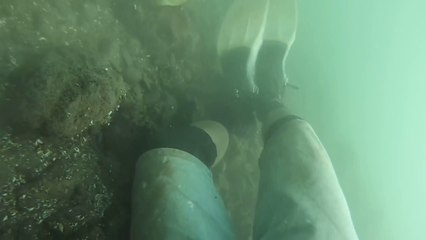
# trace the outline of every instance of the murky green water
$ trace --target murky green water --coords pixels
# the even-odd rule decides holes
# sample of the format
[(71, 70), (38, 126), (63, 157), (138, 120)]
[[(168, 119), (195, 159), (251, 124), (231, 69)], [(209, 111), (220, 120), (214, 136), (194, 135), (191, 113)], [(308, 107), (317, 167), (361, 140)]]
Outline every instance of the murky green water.
[[(259, 153), (260, 137), (253, 119), (242, 109), (232, 110), (232, 103), (224, 94), (216, 52), (216, 42), (221, 21), (231, 2), (223, 0), (152, 1), (126, 0), (63, 1), (33, 0), (1, 0), (0, 9), (0, 239), (128, 239), (130, 190), (134, 163), (140, 153), (151, 147), (151, 139), (158, 131), (207, 118), (225, 121), (231, 132), (231, 149), (223, 163), (214, 170), (215, 180), (233, 217), (239, 239), (247, 239), (250, 234), (258, 177), (256, 157)], [(424, 239), (423, 228), (426, 217), (426, 189), (422, 183), (426, 181), (426, 126), (426, 3), (420, 0), (324, 1), (299, 1), (299, 20), (297, 36), (287, 60), (287, 74), (291, 83), (299, 89), (290, 89), (286, 97), (290, 108), (311, 123), (329, 152), (347, 198), (360, 239), (373, 240)]]
[(424, 142), (426, 113), (424, 106), (426, 102), (426, 45), (425, 14), (426, 4), (422, 1), (359, 1), (355, 2), (326, 0), (328, 1), (300, 1), (300, 17), (299, 32), (293, 50), (289, 57), (288, 68), (289, 76), (302, 90), (292, 92), (290, 99), (294, 108), (307, 118), (318, 132), (331, 156), (351, 209), (360, 239), (423, 239), (424, 235), (421, 229), (425, 222), (426, 210), (422, 203), (426, 198), (426, 191), (423, 187), (426, 155)]

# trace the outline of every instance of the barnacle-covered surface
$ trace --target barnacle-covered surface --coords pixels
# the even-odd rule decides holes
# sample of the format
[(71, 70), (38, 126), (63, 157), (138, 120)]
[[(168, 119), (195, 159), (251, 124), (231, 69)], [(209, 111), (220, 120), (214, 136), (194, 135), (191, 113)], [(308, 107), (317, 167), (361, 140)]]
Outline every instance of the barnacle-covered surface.
[(0, 200), (0, 235), (2, 239), (42, 239), (65, 238), (87, 238), (96, 239), (103, 235), (100, 223), (106, 211), (110, 204), (113, 193), (102, 181), (101, 171), (97, 165), (100, 160), (99, 155), (92, 148), (87, 138), (80, 136), (56, 143), (49, 143), (43, 138), (16, 138), (2, 131), (0, 135), (0, 167), (1, 171), (0, 184), (1, 195)]
[(162, 4), (149, 0), (76, 0), (72, 1), (60, 0), (2, 0), (0, 4), (0, 239), (127, 239), (130, 215), (130, 193), (134, 164), (139, 154), (150, 147), (150, 140), (158, 130), (208, 118), (222, 121), (231, 131), (230, 149), (223, 162), (213, 170), (216, 183), (232, 216), (239, 239), (249, 239), (257, 186), (257, 168), (256, 159), (259, 154), (260, 139), (258, 129), (251, 115), (241, 115), (245, 111), (224, 95), (221, 89), (215, 42), (221, 19), (229, 3), (221, 0), (209, 1), (203, 0), (173, 1), (180, 4)]

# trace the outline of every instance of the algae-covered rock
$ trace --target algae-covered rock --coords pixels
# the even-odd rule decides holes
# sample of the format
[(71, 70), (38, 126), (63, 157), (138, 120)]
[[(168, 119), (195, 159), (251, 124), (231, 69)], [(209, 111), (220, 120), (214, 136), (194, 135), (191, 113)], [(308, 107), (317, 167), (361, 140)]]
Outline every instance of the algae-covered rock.
[(43, 138), (19, 139), (0, 131), (0, 239), (100, 239), (93, 236), (99, 227), (100, 220), (111, 203), (112, 194), (102, 181), (99, 163), (99, 156), (92, 148), (87, 138), (83, 136), (71, 139), (65, 142), (53, 143)]
[[(212, 115), (208, 105), (217, 105), (212, 95), (222, 98), (221, 87), (217, 85), (216, 36), (220, 20), (220, 13), (230, 2), (223, 0), (202, 1), (168, 0), (153, 4), (157, 0), (31, 0), (2, 0), (0, 4), (0, 239), (128, 239), (130, 215), (130, 195), (134, 164), (141, 152), (151, 148), (150, 142), (157, 130), (192, 122), (194, 117), (204, 119)], [(246, 209), (240, 214), (233, 214), (252, 202), (251, 194), (237, 194), (238, 201), (226, 194), (242, 190), (238, 185), (251, 177), (247, 176), (234, 181), (245, 154), (236, 160), (229, 164), (225, 161), (215, 174), (220, 177), (220, 184), (233, 216), (246, 218), (242, 221), (237, 220), (237, 230), (245, 231), (249, 228), (251, 212)], [(226, 115), (223, 108), (216, 106), (220, 115)]]
[(124, 93), (125, 89), (121, 73), (121, 62), (120, 49), (121, 39), (128, 37), (120, 24), (114, 16), (110, 1), (101, 0), (87, 1), (82, 0), (70, 1), (60, 0), (56, 1), (36, 0), (30, 2), (23, 0), (3, 0), (0, 5), (0, 96), (3, 108), (0, 114), (7, 123), (13, 123), (14, 130), (20, 132), (42, 134), (54, 136), (72, 136), (79, 133), (90, 125), (108, 123), (108, 115), (116, 109), (119, 99)]
[(92, 125), (107, 123), (113, 111), (118, 107), (120, 99), (125, 93), (125, 85), (120, 75), (111, 66), (98, 64), (96, 60), (89, 54), (70, 48), (56, 48), (41, 55), (34, 56), (12, 73), (8, 80), (8, 87), (6, 95), (7, 100), (3, 102), (3, 114), (8, 116), (5, 120), (18, 132), (34, 131), (46, 135), (62, 136), (71, 137), (83, 131)]
[(120, 62), (119, 50), (120, 38), (123, 34), (121, 25), (113, 15), (110, 1), (102, 0), (94, 0), (90, 1), (80, 0), (69, 1), (65, 0), (50, 1), (48, 0), (35, 0), (31, 1), (21, 0), (2, 0), (0, 6), (0, 77), (4, 77), (27, 60), (29, 56), (35, 53), (42, 53), (53, 46), (68, 46), (77, 49), (90, 50), (101, 64), (109, 63), (116, 65)]

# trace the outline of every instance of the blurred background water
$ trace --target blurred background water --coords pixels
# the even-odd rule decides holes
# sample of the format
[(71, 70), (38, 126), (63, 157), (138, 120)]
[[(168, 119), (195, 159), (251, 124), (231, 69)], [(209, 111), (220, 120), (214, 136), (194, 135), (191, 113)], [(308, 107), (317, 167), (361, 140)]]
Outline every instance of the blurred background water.
[(395, 1), (397, 0), (353, 1), (321, 0), (323, 1), (299, 1), (299, 28), (295, 43), (288, 59), (287, 70), (290, 80), (301, 88), (297, 91), (289, 91), (289, 101), (292, 108), (307, 119), (318, 133), (330, 154), (350, 206), (355, 224), (361, 239), (369, 240), (378, 239), (396, 240), (407, 239), (419, 240), (425, 238), (423, 229), (426, 223), (426, 186), (426, 125), (426, 2), (419, 0)]

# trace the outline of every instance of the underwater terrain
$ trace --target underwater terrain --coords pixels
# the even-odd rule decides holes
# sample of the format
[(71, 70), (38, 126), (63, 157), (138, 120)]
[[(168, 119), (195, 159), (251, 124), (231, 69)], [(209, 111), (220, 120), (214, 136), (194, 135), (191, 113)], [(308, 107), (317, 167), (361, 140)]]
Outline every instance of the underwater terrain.
[[(220, 92), (220, 75), (218, 69), (215, 43), (221, 17), (228, 4), (226, 1), (174, 1), (176, 6), (170, 6), (167, 1), (108, 0), (76, 1), (56, 0), (2, 0), (0, 6), (0, 239), (127, 239), (130, 219), (130, 192), (134, 165), (139, 155), (150, 147), (150, 140), (158, 131), (208, 118), (221, 120), (226, 107), (218, 109), (218, 105), (226, 106), (231, 105)], [(230, 136), (233, 150), (226, 155), (234, 161), (222, 164), (215, 169), (215, 177), (229, 209), (236, 209), (233, 218), (240, 219), (235, 226), (242, 238), (246, 239), (250, 233), (253, 211), (236, 211), (239, 207), (253, 209), (257, 175), (255, 161), (260, 149), (241, 151), (248, 146), (241, 141), (249, 134), (255, 137), (244, 139), (258, 145), (259, 139), (252, 117), (248, 116), (241, 122), (233, 121), (235, 133)], [(235, 178), (234, 171), (242, 167), (250, 171)], [(242, 187), (251, 190), (234, 193)]]
[[(221, 121), (230, 130), (230, 146), (224, 160), (213, 169), (214, 180), (230, 213), (238, 239), (250, 239), (253, 220), (258, 178), (257, 158), (261, 150), (259, 125), (249, 111), (225, 90), (228, 84), (221, 76), (216, 49), (217, 37), (222, 19), (232, 1), (221, 0), (0, 0), (0, 239), (129, 239), (130, 197), (135, 162), (140, 154), (153, 146), (153, 140), (159, 132), (199, 120), (210, 119)], [(289, 56), (286, 67), (289, 80), (299, 89), (288, 91), (288, 105), (312, 125), (329, 153), (351, 210), (355, 226), (362, 240), (423, 240), (426, 211), (424, 204), (426, 200), (426, 150), (424, 138), (426, 134), (426, 53), (426, 2), (422, 0), (365, 0), (353, 1), (323, 0), (319, 1), (299, 1), (299, 19), (297, 37)]]

